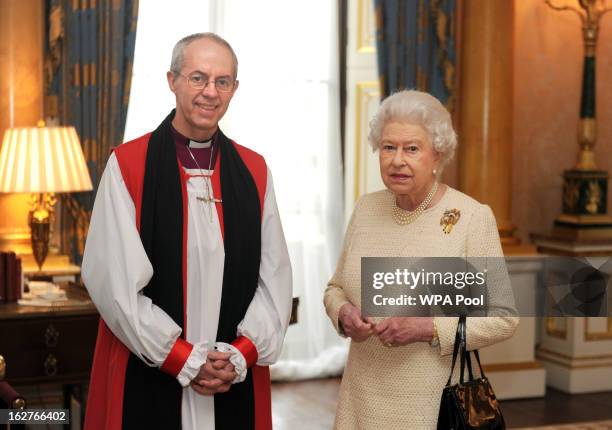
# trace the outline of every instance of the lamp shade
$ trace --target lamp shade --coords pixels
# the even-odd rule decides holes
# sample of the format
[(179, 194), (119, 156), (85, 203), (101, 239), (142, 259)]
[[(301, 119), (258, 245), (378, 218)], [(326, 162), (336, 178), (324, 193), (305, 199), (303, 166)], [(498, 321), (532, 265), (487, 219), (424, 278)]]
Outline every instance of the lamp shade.
[(93, 190), (92, 184), (77, 133), (74, 127), (32, 127), (28, 128), (9, 128), (5, 133), (0, 153), (0, 193), (55, 193), (85, 191)]

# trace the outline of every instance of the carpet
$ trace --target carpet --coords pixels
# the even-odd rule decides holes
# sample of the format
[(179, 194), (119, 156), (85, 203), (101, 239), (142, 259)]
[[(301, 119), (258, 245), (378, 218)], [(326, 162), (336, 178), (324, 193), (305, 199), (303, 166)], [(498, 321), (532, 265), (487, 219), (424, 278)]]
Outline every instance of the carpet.
[(516, 428), (512, 430), (612, 430), (612, 420), (608, 420), (604, 421), (588, 422), (568, 424), (547, 426), (537, 427), (528, 427)]

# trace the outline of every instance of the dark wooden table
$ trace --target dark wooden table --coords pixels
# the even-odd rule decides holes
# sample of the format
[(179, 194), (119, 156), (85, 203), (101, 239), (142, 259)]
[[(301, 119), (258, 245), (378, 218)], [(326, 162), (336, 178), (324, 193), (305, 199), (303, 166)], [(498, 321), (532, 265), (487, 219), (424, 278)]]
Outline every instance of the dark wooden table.
[(23, 306), (16, 303), (0, 304), (0, 353), (6, 359), (6, 380), (18, 390), (20, 386), (44, 384), (61, 384), (64, 392), (64, 408), (70, 409), (70, 395), (75, 389), (82, 393), (89, 379), (97, 333), (99, 316), (85, 289), (74, 287), (67, 287), (69, 306)]

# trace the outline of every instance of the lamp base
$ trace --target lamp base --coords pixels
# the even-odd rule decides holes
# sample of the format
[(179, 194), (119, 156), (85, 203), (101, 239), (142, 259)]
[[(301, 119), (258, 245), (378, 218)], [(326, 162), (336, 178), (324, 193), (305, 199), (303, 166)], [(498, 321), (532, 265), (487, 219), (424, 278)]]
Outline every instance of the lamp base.
[(50, 228), (50, 221), (48, 216), (47, 218), (40, 220), (33, 218), (30, 223), (31, 229), (31, 234), (32, 252), (39, 268), (41, 270), (48, 253), (49, 248)]
[(29, 214), (29, 221), (31, 232), (31, 236), (32, 252), (39, 268), (41, 270), (49, 250), (49, 242), (51, 234), (51, 221), (53, 217), (53, 207), (56, 202), (55, 196), (51, 193), (47, 194), (42, 193), (38, 195), (33, 195), (31, 200), (32, 208)]

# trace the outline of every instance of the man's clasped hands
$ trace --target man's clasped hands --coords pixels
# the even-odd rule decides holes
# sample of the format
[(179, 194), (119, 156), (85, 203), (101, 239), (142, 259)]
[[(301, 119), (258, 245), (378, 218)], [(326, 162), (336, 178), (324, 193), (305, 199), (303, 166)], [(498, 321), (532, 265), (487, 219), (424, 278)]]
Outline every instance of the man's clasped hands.
[(233, 365), (229, 360), (233, 353), (211, 350), (208, 353), (206, 362), (202, 365), (198, 374), (192, 381), (190, 385), (196, 392), (202, 395), (212, 395), (218, 393), (224, 393), (228, 391), (237, 374)]

